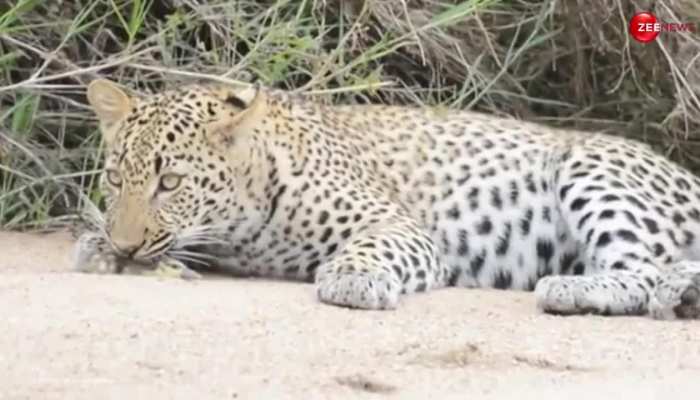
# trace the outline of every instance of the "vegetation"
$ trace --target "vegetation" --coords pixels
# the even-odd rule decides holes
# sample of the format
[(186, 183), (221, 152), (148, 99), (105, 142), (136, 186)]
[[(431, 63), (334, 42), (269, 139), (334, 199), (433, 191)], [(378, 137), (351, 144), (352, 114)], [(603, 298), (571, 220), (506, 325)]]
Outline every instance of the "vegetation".
[(86, 200), (99, 203), (96, 179), (100, 166), (100, 138), (84, 96), (85, 85), (97, 77), (109, 77), (142, 94), (196, 80), (247, 82), (258, 80), (267, 85), (293, 90), (330, 102), (390, 103), (470, 108), (562, 126), (602, 130), (647, 141), (689, 167), (700, 171), (700, 35), (686, 32), (664, 33), (652, 44), (637, 44), (627, 33), (629, 19), (636, 11), (651, 9), (662, 21), (693, 23), (700, 29), (700, 4), (695, 0), (441, 0), (266, 0), (262, 1), (152, 0), (0, 0), (0, 229), (22, 229), (67, 223)]

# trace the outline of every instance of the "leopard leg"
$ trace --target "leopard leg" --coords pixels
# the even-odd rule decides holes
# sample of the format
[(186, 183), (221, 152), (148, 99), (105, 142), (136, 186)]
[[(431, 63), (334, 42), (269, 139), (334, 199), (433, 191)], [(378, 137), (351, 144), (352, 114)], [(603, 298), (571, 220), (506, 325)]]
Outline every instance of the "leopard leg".
[(585, 267), (584, 276), (550, 276), (540, 279), (535, 290), (539, 309), (545, 312), (563, 314), (643, 315), (649, 312), (649, 304), (659, 279), (668, 262), (682, 254), (682, 239), (687, 228), (680, 219), (673, 220), (673, 210), (663, 210), (663, 204), (649, 195), (653, 188), (642, 186), (645, 177), (640, 166), (641, 160), (620, 160), (615, 153), (602, 153), (594, 144), (573, 148), (570, 155), (564, 157), (560, 166), (556, 188), (558, 206), (572, 236), (579, 245)]
[(420, 292), (444, 285), (446, 274), (439, 261), (438, 250), (428, 235), (423, 232), (414, 221), (403, 217), (397, 217), (379, 227), (364, 231), (351, 240), (337, 256), (319, 267), (316, 277), (317, 293), (320, 300), (325, 303), (363, 309), (393, 309), (397, 307), (400, 295), (404, 293)]
[(123, 268), (115, 254), (110, 251), (109, 245), (103, 235), (93, 232), (87, 232), (82, 234), (74, 244), (72, 255), (72, 266), (73, 270), (84, 273), (103, 274), (117, 274), (123, 272)]

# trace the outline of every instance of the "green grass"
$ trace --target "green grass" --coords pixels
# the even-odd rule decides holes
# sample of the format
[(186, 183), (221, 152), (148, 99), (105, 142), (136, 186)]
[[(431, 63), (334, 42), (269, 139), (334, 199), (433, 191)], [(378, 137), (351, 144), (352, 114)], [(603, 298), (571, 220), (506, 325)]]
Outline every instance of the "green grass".
[[(250, 82), (257, 80), (269, 86), (298, 91), (321, 101), (333, 103), (390, 103), (476, 109), (492, 113), (507, 114), (555, 125), (601, 129), (651, 142), (690, 167), (700, 167), (698, 139), (700, 106), (695, 88), (700, 87), (700, 65), (692, 56), (700, 52), (698, 36), (677, 34), (649, 46), (630, 42), (626, 32), (627, 19), (636, 9), (620, 1), (480, 0), (429, 2), (407, 1), (273, 0), (258, 1), (84, 0), (64, 2), (23, 0), (0, 3), (0, 229), (23, 229), (69, 223), (83, 201), (101, 202), (96, 180), (101, 166), (100, 138), (84, 95), (85, 86), (96, 77), (109, 77), (142, 94), (195, 81)], [(655, 11), (670, 10), (680, 18), (698, 12), (693, 3), (657, 1)]]

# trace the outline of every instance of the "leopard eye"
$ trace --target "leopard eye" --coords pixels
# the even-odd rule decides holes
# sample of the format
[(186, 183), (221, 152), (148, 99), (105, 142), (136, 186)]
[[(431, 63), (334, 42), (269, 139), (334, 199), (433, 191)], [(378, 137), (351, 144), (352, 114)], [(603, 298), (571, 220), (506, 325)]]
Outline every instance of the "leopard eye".
[(118, 171), (111, 169), (110, 169), (106, 171), (106, 177), (109, 184), (115, 187), (121, 187), (122, 183), (122, 179), (121, 176)]
[(178, 188), (182, 181), (183, 177), (184, 176), (172, 173), (162, 175), (159, 181), (158, 190), (162, 192), (167, 191), (172, 191)]

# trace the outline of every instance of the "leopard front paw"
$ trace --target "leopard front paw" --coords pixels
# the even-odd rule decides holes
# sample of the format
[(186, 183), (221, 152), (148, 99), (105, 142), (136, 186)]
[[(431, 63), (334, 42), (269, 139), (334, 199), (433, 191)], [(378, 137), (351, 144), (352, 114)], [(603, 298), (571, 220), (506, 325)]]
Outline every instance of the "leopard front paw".
[(121, 273), (118, 257), (108, 250), (109, 246), (103, 236), (97, 233), (91, 232), (87, 232), (80, 236), (74, 245), (72, 257), (73, 270), (84, 273), (103, 274)]
[(550, 276), (540, 279), (536, 286), (535, 291), (538, 309), (546, 313), (564, 315), (588, 314), (607, 315), (645, 315), (648, 308), (649, 289), (641, 284), (638, 276), (600, 274), (592, 276)]
[(579, 313), (577, 303), (575, 291), (573, 282), (566, 280), (566, 277), (558, 276), (547, 276), (540, 279), (535, 286), (535, 293), (537, 309), (546, 313), (567, 315)]
[(316, 279), (318, 298), (324, 303), (354, 308), (374, 310), (387, 309), (393, 309), (397, 307), (402, 288), (401, 281), (389, 272), (381, 270), (377, 271), (357, 270), (346, 266), (345, 268), (337, 268), (326, 271), (320, 271)]
[(696, 273), (692, 275), (676, 275), (666, 276), (661, 278), (651, 299), (650, 298), (649, 311), (651, 317), (662, 320), (683, 319), (700, 319), (700, 273)]

